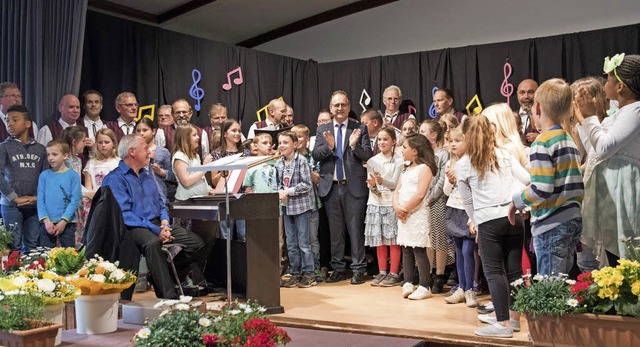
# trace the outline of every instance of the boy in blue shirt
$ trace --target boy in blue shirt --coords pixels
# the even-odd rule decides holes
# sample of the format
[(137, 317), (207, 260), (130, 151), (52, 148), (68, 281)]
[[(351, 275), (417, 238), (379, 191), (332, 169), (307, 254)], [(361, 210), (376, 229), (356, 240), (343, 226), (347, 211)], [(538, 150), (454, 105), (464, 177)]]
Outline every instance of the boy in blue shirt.
[(70, 170), (65, 163), (69, 156), (70, 150), (68, 144), (61, 140), (53, 140), (48, 143), (46, 148), (47, 158), (51, 168), (41, 173), (38, 182), (37, 206), (39, 219), (42, 223), (40, 230), (40, 246), (49, 247), (55, 247), (59, 236), (61, 247), (75, 247), (75, 233), (76, 211), (82, 198), (81, 185), (79, 176), (74, 170)]
[(40, 225), (36, 209), (38, 176), (48, 167), (45, 147), (37, 142), (30, 136), (32, 124), (27, 107), (20, 105), (13, 105), (7, 111), (9, 137), (0, 144), (0, 191), (2, 195), (0, 202), (4, 223), (12, 231), (13, 241), (12, 250), (19, 250), (24, 254), (38, 246), (39, 229)]

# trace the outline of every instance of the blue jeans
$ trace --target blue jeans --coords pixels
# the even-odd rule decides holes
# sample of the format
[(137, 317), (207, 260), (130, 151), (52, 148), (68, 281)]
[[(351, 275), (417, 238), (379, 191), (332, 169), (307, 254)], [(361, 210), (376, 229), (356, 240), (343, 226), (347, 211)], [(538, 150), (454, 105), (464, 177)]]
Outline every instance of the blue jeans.
[(543, 275), (548, 275), (561, 273), (568, 274), (572, 267), (577, 244), (579, 241), (582, 229), (582, 218), (576, 218), (561, 224), (554, 228), (539, 235), (533, 237), (533, 241), (536, 254), (538, 274)]
[(456, 253), (456, 268), (458, 276), (459, 287), (466, 291), (466, 290), (473, 289), (474, 283), (474, 276), (475, 264), (474, 253), (475, 239), (469, 238), (453, 237)]
[(58, 236), (53, 236), (46, 232), (44, 223), (40, 223), (40, 233), (39, 246), (51, 248), (56, 247), (56, 242), (59, 236), (61, 247), (75, 247), (75, 236), (76, 226), (75, 222), (73, 223), (68, 223), (65, 228), (64, 232)]
[(35, 207), (21, 207), (5, 205), (2, 205), (1, 208), (5, 226), (8, 230), (12, 229), (13, 243), (12, 250), (19, 250), (24, 254), (28, 253), (38, 246), (39, 233), (40, 223), (38, 219), (37, 210)]
[(310, 236), (311, 248), (313, 253), (314, 265), (314, 269), (319, 270), (320, 268), (320, 252), (319, 254), (320, 248), (318, 238), (319, 216), (319, 212), (319, 210), (311, 211), (310, 224)]
[(310, 221), (312, 210), (296, 215), (288, 215), (283, 207), (283, 214), (288, 254), (292, 275), (297, 276), (304, 274), (314, 275), (314, 266), (313, 253), (311, 248), (310, 231)]
[[(229, 220), (230, 227), (227, 227), (226, 221), (222, 219), (219, 223), (220, 233), (220, 237), (223, 239), (227, 239), (227, 235), (229, 235), (229, 230), (231, 230), (232, 241), (234, 239), (242, 242), (246, 242), (246, 224), (245, 220), (233, 220)], [(236, 238), (233, 238), (233, 232), (235, 228), (236, 234)]]

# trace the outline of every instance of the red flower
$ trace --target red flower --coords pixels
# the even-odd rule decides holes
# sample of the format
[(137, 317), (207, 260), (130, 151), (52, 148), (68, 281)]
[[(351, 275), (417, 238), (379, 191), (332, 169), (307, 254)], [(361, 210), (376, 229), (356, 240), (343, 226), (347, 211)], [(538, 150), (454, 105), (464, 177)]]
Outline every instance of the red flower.
[(35, 270), (39, 268), (44, 268), (45, 263), (44, 259), (40, 258), (29, 265), (29, 269)]
[(577, 278), (578, 282), (587, 281), (592, 281), (591, 274), (591, 272), (581, 273)]
[(208, 346), (216, 346), (217, 344), (220, 340), (219, 336), (215, 334), (211, 334), (207, 335), (204, 335), (203, 338), (203, 343)]
[(246, 347), (275, 347), (276, 345), (272, 340), (270, 334), (266, 332), (258, 332), (248, 337), (246, 343), (243, 345)]

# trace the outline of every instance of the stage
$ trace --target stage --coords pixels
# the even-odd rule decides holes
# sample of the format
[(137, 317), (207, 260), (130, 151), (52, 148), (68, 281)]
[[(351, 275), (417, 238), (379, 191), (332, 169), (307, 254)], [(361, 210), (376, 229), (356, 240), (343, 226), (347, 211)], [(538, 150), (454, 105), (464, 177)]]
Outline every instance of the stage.
[[(452, 305), (444, 301), (445, 294), (435, 295), (427, 300), (413, 301), (401, 298), (401, 287), (384, 288), (370, 286), (369, 281), (361, 285), (351, 285), (348, 280), (332, 284), (321, 283), (314, 287), (305, 289), (295, 288), (281, 288), (281, 303), (286, 313), (270, 316), (273, 321), (283, 326), (398, 337), (425, 340), (428, 346), (534, 346), (528, 337), (528, 327), (523, 316), (521, 332), (514, 333), (514, 337), (508, 339), (479, 337), (474, 335), (473, 331), (484, 324), (477, 320), (476, 308), (467, 308), (463, 303)], [(491, 299), (487, 295), (480, 297), (480, 302), (487, 302)]]

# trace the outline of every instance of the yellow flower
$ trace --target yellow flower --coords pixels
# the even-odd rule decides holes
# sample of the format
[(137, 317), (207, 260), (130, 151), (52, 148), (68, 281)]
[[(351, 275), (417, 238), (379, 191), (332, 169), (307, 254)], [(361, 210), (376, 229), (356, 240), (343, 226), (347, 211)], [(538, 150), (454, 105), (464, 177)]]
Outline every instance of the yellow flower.
[(632, 294), (637, 295), (635, 296), (640, 296), (640, 280), (636, 280), (631, 286), (631, 290)]
[(612, 300), (616, 300), (619, 296), (619, 292), (618, 288), (614, 287), (605, 287), (599, 289), (598, 294), (599, 297), (605, 299), (603, 298), (608, 298)]
[(58, 276), (56, 274), (48, 272), (41, 272), (40, 274), (43, 279), (57, 280), (58, 278)]

